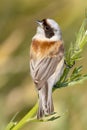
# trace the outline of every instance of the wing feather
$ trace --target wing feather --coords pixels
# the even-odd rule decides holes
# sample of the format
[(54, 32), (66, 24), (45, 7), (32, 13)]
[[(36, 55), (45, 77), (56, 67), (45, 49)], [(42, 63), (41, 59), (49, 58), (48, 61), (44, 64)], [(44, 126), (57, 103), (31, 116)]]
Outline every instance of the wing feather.
[(38, 89), (40, 89), (51, 75), (55, 72), (56, 68), (58, 65), (58, 64), (63, 57), (64, 56), (57, 55), (53, 57), (48, 57), (44, 58), (39, 61), (36, 61), (34, 64), (33, 58), (30, 62), (30, 66), (31, 74), (33, 78), (34, 82), (36, 85)]

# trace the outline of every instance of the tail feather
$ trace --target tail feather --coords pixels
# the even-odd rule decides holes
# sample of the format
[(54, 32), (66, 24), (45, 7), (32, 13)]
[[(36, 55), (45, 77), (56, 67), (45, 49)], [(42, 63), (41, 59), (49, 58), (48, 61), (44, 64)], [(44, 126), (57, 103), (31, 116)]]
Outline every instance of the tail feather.
[(42, 101), (43, 100), (39, 99), (39, 106), (37, 114), (37, 119), (41, 119), (44, 115), (44, 113), (42, 105)]
[(54, 113), (54, 108), (52, 96), (51, 96), (49, 100), (48, 98), (47, 107), (48, 113), (49, 115)]
[(52, 114), (54, 111), (54, 109), (52, 97), (52, 88), (48, 88), (48, 87), (47, 83), (46, 85), (42, 87), (39, 91), (39, 106), (37, 116), (38, 120), (39, 119), (43, 118), (43, 116)]

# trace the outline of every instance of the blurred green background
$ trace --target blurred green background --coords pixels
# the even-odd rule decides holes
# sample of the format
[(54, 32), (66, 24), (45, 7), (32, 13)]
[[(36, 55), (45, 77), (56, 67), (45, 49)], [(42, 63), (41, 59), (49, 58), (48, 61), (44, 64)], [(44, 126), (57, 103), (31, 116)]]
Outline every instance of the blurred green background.
[[(18, 120), (30, 110), (37, 100), (37, 94), (34, 85), (30, 76), (29, 67), (29, 49), (32, 37), (35, 33), (36, 29), (36, 25), (35, 20), (40, 19), (47, 18), (51, 18), (57, 21), (61, 27), (63, 35), (64, 42), (65, 48), (69, 47), (70, 42), (75, 40), (76, 33), (79, 29), (85, 17), (85, 8), (87, 8), (87, 0), (0, 0), (0, 130), (4, 130), (7, 124), (11, 119), (16, 112), (20, 112), (16, 120)], [(87, 81), (75, 86), (60, 89), (54, 92), (53, 95), (55, 110), (58, 114), (60, 118), (52, 122), (46, 122), (38, 123), (36, 122), (30, 123), (23, 127), (22, 130), (45, 130), (43, 129), (52, 130), (87, 130), (87, 85), (86, 87)], [(84, 57), (81, 61), (77, 62), (77, 65), (84, 65), (83, 73), (87, 73), (87, 46), (86, 46), (82, 55)]]

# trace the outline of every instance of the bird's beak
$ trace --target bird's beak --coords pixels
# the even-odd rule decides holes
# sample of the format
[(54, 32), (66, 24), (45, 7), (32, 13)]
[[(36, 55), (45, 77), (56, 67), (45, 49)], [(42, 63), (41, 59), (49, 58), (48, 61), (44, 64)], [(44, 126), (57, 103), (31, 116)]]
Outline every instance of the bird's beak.
[(36, 20), (36, 23), (40, 26), (42, 27), (43, 22), (39, 20)]

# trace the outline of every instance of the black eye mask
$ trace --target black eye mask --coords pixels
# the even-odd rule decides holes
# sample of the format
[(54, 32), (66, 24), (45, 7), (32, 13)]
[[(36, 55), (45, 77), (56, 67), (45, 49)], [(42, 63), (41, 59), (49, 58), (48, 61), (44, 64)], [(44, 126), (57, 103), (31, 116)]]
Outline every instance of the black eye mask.
[(53, 30), (47, 22), (46, 19), (44, 19), (42, 20), (43, 24), (43, 28), (45, 32), (45, 36), (48, 38), (50, 38), (55, 35), (54, 34)]

